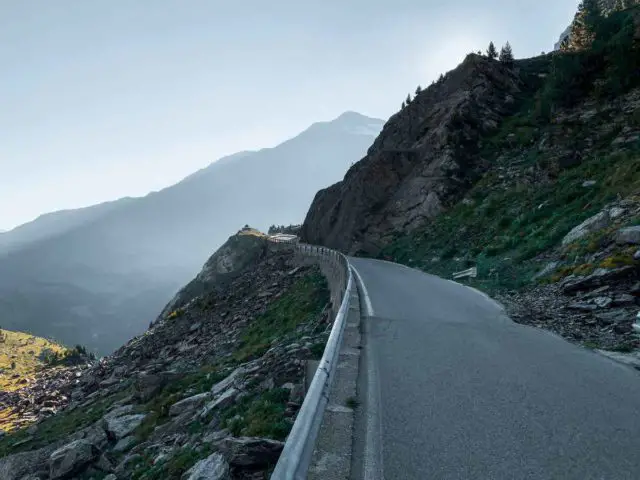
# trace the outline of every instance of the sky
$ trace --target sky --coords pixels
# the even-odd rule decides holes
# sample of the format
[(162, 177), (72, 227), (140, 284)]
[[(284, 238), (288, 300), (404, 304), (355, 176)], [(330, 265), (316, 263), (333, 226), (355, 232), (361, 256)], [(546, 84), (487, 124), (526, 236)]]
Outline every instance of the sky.
[(330, 120), (349, 110), (385, 120), (397, 111), (406, 94), (458, 65), (468, 52), (485, 49), (491, 39), (499, 46), (509, 40), (518, 59), (550, 51), (576, 10), (578, 0), (271, 0), (23, 0), (0, 0), (0, 230), (7, 230), (49, 211), (85, 206), (125, 196), (138, 196), (166, 187), (223, 156), (240, 151), (275, 146), (316, 122)]

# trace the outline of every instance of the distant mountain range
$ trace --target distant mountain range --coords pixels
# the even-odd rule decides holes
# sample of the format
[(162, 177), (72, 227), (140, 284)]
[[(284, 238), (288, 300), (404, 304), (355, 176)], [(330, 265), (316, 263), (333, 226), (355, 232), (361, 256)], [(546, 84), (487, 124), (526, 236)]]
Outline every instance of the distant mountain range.
[(81, 343), (100, 353), (107, 353), (146, 328), (178, 289), (196, 274), (210, 255), (232, 234), (246, 224), (263, 230), (272, 224), (301, 223), (316, 191), (341, 179), (351, 164), (362, 158), (383, 126), (384, 121), (349, 112), (330, 122), (316, 123), (297, 136), (275, 147), (252, 152), (242, 152), (219, 160), (170, 187), (141, 198), (126, 198), (82, 209), (62, 211), (44, 215), (9, 232), (0, 233), (0, 325), (56, 339), (68, 344)]

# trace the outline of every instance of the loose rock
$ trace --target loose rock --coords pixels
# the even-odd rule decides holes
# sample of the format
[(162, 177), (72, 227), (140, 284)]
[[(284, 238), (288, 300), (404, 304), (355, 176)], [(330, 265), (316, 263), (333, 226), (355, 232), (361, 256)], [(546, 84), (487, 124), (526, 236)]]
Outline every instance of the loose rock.
[(97, 455), (97, 451), (93, 445), (85, 440), (77, 440), (68, 444), (53, 452), (50, 457), (50, 479), (57, 479), (64, 478), (72, 474), (80, 471), (86, 466), (94, 460)]

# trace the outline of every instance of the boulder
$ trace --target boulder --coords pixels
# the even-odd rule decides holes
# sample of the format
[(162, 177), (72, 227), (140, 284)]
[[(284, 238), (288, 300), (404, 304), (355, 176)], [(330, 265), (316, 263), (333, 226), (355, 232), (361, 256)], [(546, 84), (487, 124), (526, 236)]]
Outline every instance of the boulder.
[(234, 403), (236, 397), (239, 392), (236, 388), (231, 387), (215, 399), (207, 404), (202, 411), (200, 415), (202, 417), (206, 417), (211, 412), (216, 409), (220, 409), (225, 408), (230, 405)]
[(613, 299), (609, 297), (599, 296), (600, 297), (595, 297), (592, 302), (600, 308), (605, 308), (609, 307), (612, 303)]
[(239, 377), (245, 373), (245, 369), (242, 367), (238, 367), (229, 375), (223, 380), (214, 385), (211, 390), (212, 395), (215, 396), (221, 393), (229, 388)]
[(256, 468), (261, 468), (276, 464), (285, 443), (274, 440), (264, 438), (250, 437), (227, 437), (216, 444), (220, 452), (224, 454), (231, 466), (251, 469)]
[(83, 439), (87, 441), (96, 447), (100, 450), (103, 450), (106, 446), (108, 442), (108, 438), (107, 435), (102, 427), (99, 422), (82, 430), (81, 430), (70, 436), (69, 440), (76, 440)]
[(632, 295), (622, 293), (624, 294), (619, 294), (614, 297), (613, 300), (613, 306), (630, 306), (636, 304), (636, 299), (637, 298)]
[(589, 234), (608, 226), (610, 222), (609, 211), (604, 210), (586, 220), (574, 228), (565, 236), (561, 242), (563, 246), (573, 242)]
[(54, 451), (51, 455), (49, 460), (50, 468), (50, 479), (56, 479), (64, 478), (81, 471), (97, 457), (99, 451), (91, 443), (83, 439), (76, 440)]
[(632, 318), (626, 311), (612, 311), (600, 313), (595, 314), (595, 316), (601, 323), (605, 325), (609, 325), (627, 322), (631, 322)]
[(613, 207), (609, 210), (609, 214), (611, 218), (612, 219), (616, 219), (620, 217), (626, 213), (626, 209), (619, 207)]
[(568, 305), (567, 308), (571, 310), (584, 311), (586, 312), (593, 311), (597, 310), (599, 307), (595, 304), (591, 303), (579, 302), (575, 302)]
[(199, 394), (181, 400), (175, 403), (170, 407), (169, 414), (172, 416), (177, 416), (182, 414), (187, 411), (196, 409), (202, 406), (205, 402), (211, 398), (211, 394), (207, 392)]
[(127, 451), (133, 447), (137, 442), (135, 437), (131, 435), (123, 438), (119, 440), (113, 448), (114, 451), (119, 452), (123, 452)]
[(103, 419), (110, 419), (128, 414), (133, 412), (135, 406), (128, 404), (130, 405), (125, 405), (116, 407), (110, 410), (104, 415)]
[(114, 470), (114, 466), (109, 459), (105, 454), (102, 454), (98, 460), (97, 460), (93, 466), (97, 469), (104, 472), (109, 473), (113, 472)]
[(49, 446), (36, 450), (19, 453), (0, 458), (0, 479), (18, 479), (36, 472), (49, 470), (49, 459), (52, 452), (56, 450), (56, 446)]
[(173, 377), (178, 374), (167, 372), (155, 374), (145, 373), (138, 376), (136, 380), (135, 387), (136, 396), (142, 403), (149, 401), (159, 393)]
[(105, 417), (103, 425), (105, 430), (111, 438), (119, 440), (131, 434), (142, 422), (146, 416), (145, 414), (133, 414), (112, 418), (107, 418)]
[(609, 282), (630, 276), (635, 270), (635, 266), (626, 266), (615, 269), (607, 269), (601, 268), (597, 269), (591, 274), (587, 276), (576, 276), (572, 275), (566, 278), (560, 283), (563, 293), (568, 294), (601, 286)]
[(228, 480), (231, 478), (229, 465), (225, 459), (224, 456), (219, 453), (214, 453), (205, 459), (201, 460), (185, 473), (182, 478), (186, 480)]
[(615, 241), (619, 244), (627, 244), (640, 245), (640, 225), (636, 226), (633, 226), (620, 229), (616, 234)]

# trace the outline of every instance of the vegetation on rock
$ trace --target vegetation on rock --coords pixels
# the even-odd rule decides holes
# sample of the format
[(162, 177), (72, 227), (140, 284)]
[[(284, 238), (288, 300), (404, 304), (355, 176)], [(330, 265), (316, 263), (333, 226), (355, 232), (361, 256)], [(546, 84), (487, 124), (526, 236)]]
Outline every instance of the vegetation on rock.
[(12, 391), (24, 386), (24, 381), (41, 369), (45, 368), (52, 363), (50, 359), (53, 357), (60, 358), (70, 354), (70, 350), (55, 342), (25, 333), (0, 329), (0, 391)]

